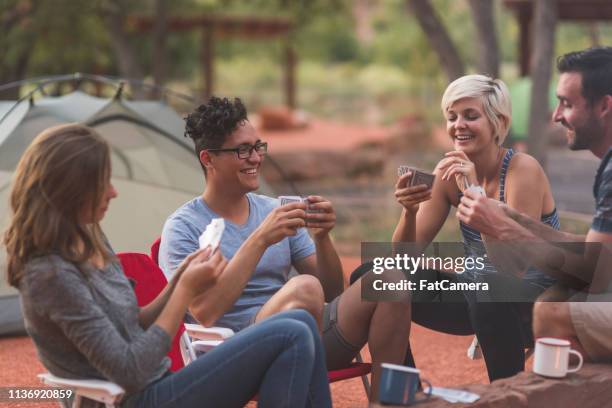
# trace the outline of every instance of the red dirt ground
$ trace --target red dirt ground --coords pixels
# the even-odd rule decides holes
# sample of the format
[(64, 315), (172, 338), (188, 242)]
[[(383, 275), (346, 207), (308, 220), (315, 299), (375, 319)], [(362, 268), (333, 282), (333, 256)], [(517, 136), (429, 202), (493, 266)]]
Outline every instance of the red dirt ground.
[[(471, 336), (452, 336), (434, 332), (413, 324), (411, 338), (416, 361), (425, 378), (438, 386), (454, 386), (470, 383), (487, 383), (486, 371), (482, 360), (473, 361), (468, 359), (466, 355), (467, 348), (471, 341)], [(33, 344), (28, 337), (0, 338), (0, 383), (3, 387), (18, 386), (41, 386), (35, 375), (46, 371), (37, 358)], [(356, 407), (363, 407), (368, 405), (360, 378), (332, 384), (332, 393), (335, 407), (343, 408)], [(41, 408), (50, 407), (50, 404), (33, 403), (5, 404), (0, 403), (0, 407), (23, 408)], [(353, 270), (359, 263), (359, 258), (345, 258), (341, 259), (347, 273)], [(366, 361), (371, 361), (367, 347), (362, 354)]]
[[(367, 126), (346, 123), (334, 122), (318, 119), (312, 119), (307, 127), (284, 130), (265, 130), (259, 129), (262, 139), (269, 142), (269, 150), (272, 155), (282, 152), (309, 151), (344, 151), (348, 153), (353, 149), (366, 144), (379, 144), (392, 137), (397, 130), (393, 127)], [(445, 150), (452, 150), (452, 144), (444, 128), (435, 125), (430, 136), (437, 148)]]

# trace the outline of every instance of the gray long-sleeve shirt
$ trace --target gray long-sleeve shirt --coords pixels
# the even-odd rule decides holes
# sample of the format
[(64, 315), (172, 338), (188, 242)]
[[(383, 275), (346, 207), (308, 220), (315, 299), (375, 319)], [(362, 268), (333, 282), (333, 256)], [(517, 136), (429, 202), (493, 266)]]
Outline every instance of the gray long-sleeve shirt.
[(133, 290), (118, 261), (109, 263), (104, 269), (97, 269), (90, 265), (83, 267), (85, 273), (55, 254), (34, 259), (27, 263), (19, 288), (26, 327), (36, 346), (41, 362), (52, 374), (69, 378), (95, 378), (109, 380), (122, 386), (128, 394), (141, 390), (147, 385), (161, 377), (169, 368), (170, 362), (166, 355), (170, 348), (171, 340), (167, 333), (154, 324), (145, 331), (138, 322), (139, 310)]

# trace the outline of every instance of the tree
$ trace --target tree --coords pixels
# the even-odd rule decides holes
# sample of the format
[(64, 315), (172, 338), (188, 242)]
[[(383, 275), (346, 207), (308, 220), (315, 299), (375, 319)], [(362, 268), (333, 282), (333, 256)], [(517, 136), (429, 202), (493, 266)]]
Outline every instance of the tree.
[(546, 157), (547, 129), (549, 121), (549, 113), (550, 109), (548, 101), (549, 88), (552, 72), (552, 64), (554, 56), (555, 32), (558, 11), (556, 0), (538, 0), (535, 4), (535, 19), (533, 27), (533, 37), (534, 44), (531, 59), (531, 72), (532, 84), (527, 145), (529, 153), (535, 157), (545, 169), (546, 166)]
[(495, 78), (499, 76), (499, 63), (500, 59), (495, 20), (494, 17), (494, 3), (490, 0), (469, 0), (469, 3), (478, 35), (478, 42), (477, 40), (479, 58), (478, 69), (481, 73), (485, 73)]
[(371, 0), (357, 0), (352, 3), (351, 11), (355, 22), (355, 33), (360, 45), (367, 47), (371, 45), (374, 37), (374, 29), (372, 23), (372, 15), (378, 5), (378, 4)]
[[(37, 11), (37, 3), (24, 0), (6, 1), (0, 9), (0, 31), (2, 34), (0, 37), (0, 70), (0, 84), (4, 84), (21, 79), (22, 72), (25, 72), (30, 61), (31, 52), (37, 37), (36, 33), (32, 28), (32, 23)], [(9, 99), (17, 99), (19, 96), (19, 87), (16, 87), (2, 93), (2, 98)]]
[(167, 74), (167, 68), (166, 64), (167, 56), (167, 52), (166, 41), (168, 33), (167, 28), (167, 4), (166, 0), (155, 0), (155, 7), (156, 11), (155, 16), (155, 24), (153, 32), (153, 67), (152, 67), (154, 83), (159, 86), (161, 86), (165, 83)]
[(465, 74), (465, 68), (462, 60), (445, 27), (432, 6), (429, 0), (407, 0), (407, 5), (414, 14), (418, 22), (426, 36), (431, 46), (435, 51), (446, 74), (449, 82)]
[(140, 80), (144, 78), (144, 69), (139, 61), (131, 43), (128, 34), (125, 30), (124, 18), (128, 13), (128, 9), (125, 1), (119, 0), (109, 0), (101, 4), (104, 17), (104, 22), (111, 40), (112, 47), (116, 55), (119, 71), (121, 76), (126, 78)]

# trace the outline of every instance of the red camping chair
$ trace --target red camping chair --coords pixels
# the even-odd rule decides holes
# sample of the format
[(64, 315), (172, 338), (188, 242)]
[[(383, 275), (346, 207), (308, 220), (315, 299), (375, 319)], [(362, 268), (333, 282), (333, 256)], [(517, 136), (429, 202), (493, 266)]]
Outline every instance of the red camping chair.
[[(357, 362), (354, 362), (346, 368), (328, 371), (328, 377), (330, 383), (358, 377), (361, 377), (364, 387), (365, 392), (369, 397), (370, 391), (370, 386), (367, 376), (371, 371), (371, 364), (362, 362), (360, 353), (357, 357)], [(161, 239), (161, 237), (158, 237), (151, 246), (151, 258), (157, 265), (159, 258), (159, 250)]]
[[(143, 306), (148, 304), (154, 300), (159, 293), (163, 290), (167, 283), (162, 271), (159, 268), (147, 255), (139, 253), (126, 253), (117, 253), (121, 262), (125, 275), (136, 282), (134, 289), (137, 299), (138, 305)], [(179, 341), (181, 336), (185, 330), (181, 324), (172, 342), (171, 349), (168, 355), (172, 361), (171, 367), (171, 371), (176, 371), (184, 367), (183, 360), (180, 351)]]

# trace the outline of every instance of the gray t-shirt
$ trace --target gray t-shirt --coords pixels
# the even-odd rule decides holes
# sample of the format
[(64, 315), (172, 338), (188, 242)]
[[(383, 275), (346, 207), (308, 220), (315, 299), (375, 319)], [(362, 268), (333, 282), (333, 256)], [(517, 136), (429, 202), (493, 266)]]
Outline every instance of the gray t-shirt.
[[(264, 253), (240, 297), (229, 311), (218, 320), (214, 325), (232, 328), (235, 332), (243, 329), (253, 322), (253, 318), (266, 301), (286, 283), (293, 263), (315, 253), (314, 244), (305, 228), (301, 228), (295, 236), (284, 239), (268, 248)], [(198, 238), (212, 219), (221, 217), (210, 209), (201, 197), (196, 197), (182, 206), (169, 217), (164, 225), (159, 253), (159, 264), (168, 280), (186, 256), (198, 249), (199, 245)], [(245, 225), (238, 225), (226, 220), (220, 247), (222, 253), (227, 259), (231, 259), (243, 243), (279, 203), (277, 199), (248, 192), (249, 216)]]
[(92, 378), (109, 380), (122, 386), (128, 394), (136, 392), (163, 376), (169, 370), (170, 360), (166, 355), (170, 349), (171, 339), (165, 331), (155, 324), (144, 330), (140, 325), (138, 319), (139, 308), (132, 288), (122, 269), (118, 260), (110, 263), (103, 269), (97, 269), (91, 265), (83, 266), (84, 274), (73, 264), (56, 255), (50, 255), (31, 260), (27, 263), (19, 287), (26, 329), (34, 342), (41, 362), (54, 375), (69, 378)]

